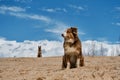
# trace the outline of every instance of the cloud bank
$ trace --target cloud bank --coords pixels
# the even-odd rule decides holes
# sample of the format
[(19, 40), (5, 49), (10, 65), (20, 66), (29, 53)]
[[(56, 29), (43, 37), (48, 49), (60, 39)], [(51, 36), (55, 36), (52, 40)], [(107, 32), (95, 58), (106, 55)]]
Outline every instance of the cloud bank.
[(42, 46), (42, 53), (44, 54), (41, 54), (45, 57), (50, 56), (59, 56), (63, 54), (63, 49), (61, 44), (62, 44), (61, 42), (57, 41), (50, 41), (46, 40), (36, 41), (32, 41), (26, 40), (23, 42), (19, 42), (6, 40), (2, 38), (1, 40), (0, 38), (0, 57), (35, 57), (37, 56), (38, 46)]
[[(42, 46), (42, 55), (43, 57), (56, 56), (62, 56), (64, 54), (63, 47), (63, 42), (57, 41), (50, 41), (46, 40), (34, 41), (25, 40), (24, 42), (20, 42), (7, 40), (3, 38), (0, 38), (0, 57), (37, 57), (38, 46)], [(93, 56), (91, 55), (102, 56), (100, 55), (105, 56), (115, 56), (120, 55), (120, 49), (119, 51), (120, 45), (116, 44), (109, 44), (106, 42), (102, 42), (87, 40), (89, 41), (84, 41), (82, 42), (83, 48), (83, 53), (84, 55), (88, 55)]]
[(14, 6), (8, 6), (2, 5), (4, 6), (0, 6), (0, 12), (4, 12), (2, 13), (4, 14), (8, 12), (25, 12), (27, 10), (25, 9), (20, 7)]

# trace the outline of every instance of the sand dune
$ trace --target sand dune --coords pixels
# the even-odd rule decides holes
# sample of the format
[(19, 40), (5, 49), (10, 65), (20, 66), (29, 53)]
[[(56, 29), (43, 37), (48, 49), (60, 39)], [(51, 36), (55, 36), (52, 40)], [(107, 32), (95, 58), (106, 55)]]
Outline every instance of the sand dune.
[(44, 58), (0, 58), (0, 80), (120, 80), (120, 57), (85, 57), (85, 66), (83, 67), (79, 67), (74, 69), (70, 69), (68, 68), (64, 70), (61, 70), (61, 63), (62, 57), (48, 57)]

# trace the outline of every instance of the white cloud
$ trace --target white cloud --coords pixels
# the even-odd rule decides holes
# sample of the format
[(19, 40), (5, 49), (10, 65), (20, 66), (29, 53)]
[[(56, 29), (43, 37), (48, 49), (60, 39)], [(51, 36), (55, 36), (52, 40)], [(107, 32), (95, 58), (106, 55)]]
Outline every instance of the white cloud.
[[(46, 29), (45, 30), (46, 32), (57, 33), (55, 34), (60, 34), (68, 27), (70, 27), (64, 23), (50, 18), (46, 16), (34, 14), (30, 14), (26, 13), (25, 14), (26, 10), (20, 7), (15, 7), (17, 6), (11, 7), (13, 6), (9, 7), (5, 6), (1, 6), (0, 9), (1, 10), (0, 13), (2, 14), (6, 14), (7, 11), (7, 15), (8, 14), (12, 16), (16, 16), (14, 17), (29, 19), (42, 21), (46, 23), (48, 24), (46, 25), (53, 26)], [(66, 12), (68, 11), (64, 8), (57, 8), (53, 9), (44, 9), (51, 12), (55, 12), (60, 11)], [(85, 33), (81, 31), (79, 31), (80, 36), (81, 35), (84, 35)]]
[[(31, 0), (12, 0), (14, 2), (24, 3), (28, 3), (33, 1)], [(0, 1), (7, 1), (5, 2), (10, 1), (11, 3), (11, 0), (1, 0)]]
[[(0, 8), (0, 13), (3, 14), (8, 14), (12, 16), (14, 16), (20, 18), (30, 19), (35, 20), (42, 21), (48, 24), (45, 25), (53, 26), (48, 29), (45, 29), (46, 32), (56, 33), (59, 34), (57, 33), (61, 33), (62, 30), (66, 28), (67, 25), (62, 22), (55, 20), (52, 19), (46, 16), (36, 14), (32, 14), (24, 13), (27, 11), (25, 9), (18, 7), (14, 7), (16, 6), (12, 7), (2, 6)], [(63, 9), (60, 8), (56, 8), (55, 11), (62, 11), (60, 10), (65, 11), (66, 11), (63, 7)], [(50, 11), (54, 11), (54, 9), (47, 9)]]
[(117, 23), (112, 23), (113, 25), (120, 26), (120, 22), (115, 22)]
[(85, 10), (85, 8), (81, 6), (71, 5), (71, 4), (68, 6), (79, 11)]
[(120, 23), (118, 22), (115, 24), (118, 26), (120, 26)]
[(120, 7), (116, 7), (114, 8), (118, 11), (120, 11)]
[[(57, 21), (50, 18), (46, 16), (35, 14), (30, 14), (26, 13), (26, 9), (20, 7), (14, 6), (8, 6), (10, 7), (6, 6), (0, 6), (0, 14), (8, 14), (12, 16), (15, 16), (19, 18), (23, 18), (36, 20), (43, 21), (46, 23), (51, 24), (49, 25), (53, 25), (59, 27), (57, 26), (62, 24), (57, 24), (61, 22), (58, 21), (57, 23)], [(63, 12), (67, 11), (63, 8), (64, 9), (58, 8), (54, 9), (56, 10), (52, 9), (45, 9), (52, 12), (53, 11), (65, 11)]]
[(57, 33), (58, 34), (62, 33), (61, 28), (57, 28), (55, 29), (45, 29), (46, 32)]
[(43, 8), (42, 11), (51, 12), (66, 12), (68, 11), (64, 8)]
[(68, 12), (67, 11), (64, 7), (63, 10), (64, 12)]
[[(10, 41), (3, 38), (0, 38), (0, 57), (36, 57), (37, 55), (37, 50), (38, 46), (42, 46), (42, 53), (43, 57), (54, 56), (62, 56), (64, 54), (63, 47), (63, 42), (57, 41), (50, 41), (46, 40), (34, 41), (25, 40), (24, 42)], [(105, 42), (101, 42), (88, 40), (89, 41), (84, 41), (82, 42), (83, 48), (82, 47), (83, 51), (84, 56), (85, 55), (89, 55), (87, 54), (92, 55), (93, 53), (93, 49), (94, 51), (96, 56), (97, 55), (112, 56), (115, 56), (120, 54), (120, 49), (119, 51), (120, 46), (117, 44), (110, 44)], [(102, 48), (102, 52), (101, 50)]]
[(32, 0), (13, 0), (16, 2), (25, 3), (32, 2)]
[(43, 21), (47, 23), (48, 23), (52, 20), (51, 19), (45, 16), (35, 14), (31, 14), (21, 13), (16, 13), (10, 12), (9, 14), (13, 16), (20, 17), (18, 18), (23, 18), (30, 19)]
[(48, 23), (52, 20), (51, 19), (45, 16), (42, 15), (32, 14), (23, 13), (27, 10), (25, 9), (20, 7), (14, 6), (8, 6), (10, 7), (6, 6), (0, 6), (0, 13), (2, 14), (6, 14), (6, 13), (12, 16), (16, 16), (16, 17), (30, 19), (43, 21), (47, 23)]
[(57, 33), (55, 34), (60, 34), (69, 26), (61, 22), (57, 21), (53, 21), (53, 27), (48, 29), (45, 29), (46, 32)]
[(86, 33), (81, 31), (78, 31), (78, 34), (83, 35), (87, 34)]
[[(52, 26), (48, 28), (43, 31), (48, 32), (59, 34), (60, 34), (69, 26), (64, 23), (50, 18), (42, 15), (33, 14), (19, 13), (10, 12), (9, 14), (13, 16), (15, 16), (21, 18), (31, 19), (36, 20), (42, 21), (46, 23), (48, 24), (46, 25)], [(82, 31), (80, 34), (84, 34)]]
[(0, 11), (6, 12), (7, 11), (18, 12), (22, 12), (26, 11), (26, 10), (20, 7), (14, 6), (10, 6), (10, 7), (3, 5), (5, 6), (0, 6)]
[[(64, 32), (66, 29), (72, 27), (70, 26), (69, 26), (61, 22), (56, 22), (53, 24), (55, 24), (53, 28), (45, 29), (46, 32), (50, 32), (55, 34), (59, 34), (59, 35), (63, 33), (64, 33)], [(79, 29), (78, 27), (78, 34), (81, 35), (85, 35), (86, 33), (80, 30)], [(60, 38), (59, 38), (60, 40), (62, 39)]]
[(44, 8), (41, 10), (49, 12), (56, 12), (56, 10), (51, 8), (46, 8), (48, 9)]

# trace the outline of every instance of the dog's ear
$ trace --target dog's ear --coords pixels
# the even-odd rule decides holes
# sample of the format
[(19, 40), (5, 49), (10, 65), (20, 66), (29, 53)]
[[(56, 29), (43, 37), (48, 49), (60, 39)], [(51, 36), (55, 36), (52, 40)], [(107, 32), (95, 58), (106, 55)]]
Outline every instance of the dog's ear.
[(77, 35), (77, 28), (73, 27), (71, 27), (72, 31), (73, 34), (76, 35)]
[(72, 32), (74, 36), (74, 40), (77, 41), (78, 39), (78, 35), (77, 28), (75, 27), (71, 27)]

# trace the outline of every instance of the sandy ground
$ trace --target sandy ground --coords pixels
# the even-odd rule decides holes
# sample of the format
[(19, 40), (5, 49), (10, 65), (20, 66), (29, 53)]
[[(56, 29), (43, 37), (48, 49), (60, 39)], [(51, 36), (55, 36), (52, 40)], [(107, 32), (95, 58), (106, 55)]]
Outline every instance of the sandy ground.
[(70, 69), (68, 68), (64, 70), (61, 70), (61, 67), (62, 57), (50, 57), (46, 58), (0, 58), (0, 80), (120, 80), (120, 57), (85, 57), (85, 66), (83, 67), (79, 67), (74, 69)]

